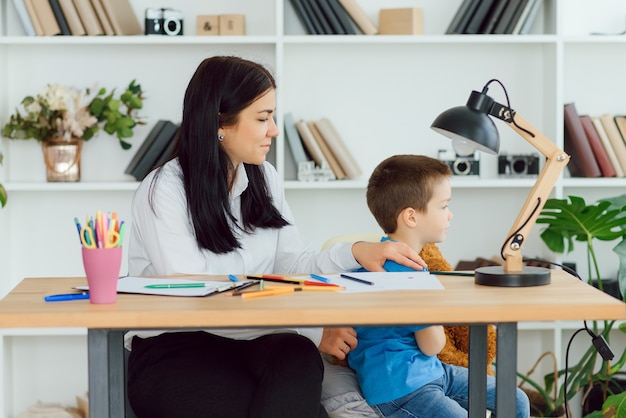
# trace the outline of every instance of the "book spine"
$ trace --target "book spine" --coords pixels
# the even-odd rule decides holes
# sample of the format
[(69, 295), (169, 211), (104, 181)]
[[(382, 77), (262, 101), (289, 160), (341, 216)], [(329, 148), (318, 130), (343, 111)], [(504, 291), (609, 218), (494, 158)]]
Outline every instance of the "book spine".
[(101, 0), (92, 0), (92, 5), (95, 11), (98, 18), (99, 22), (102, 27), (104, 34), (110, 36), (114, 35), (115, 33), (109, 21), (105, 11), (102, 5)]
[(143, 27), (139, 22), (128, 0), (101, 0), (103, 7), (116, 35), (124, 36), (133, 35), (144, 35)]
[(350, 17), (346, 11), (341, 5), (338, 0), (327, 0), (340, 23), (344, 30), (345, 34), (356, 34), (358, 33), (351, 21)]
[(301, 162), (304, 162), (309, 160), (304, 149), (300, 136), (297, 131), (295, 121), (291, 112), (289, 112), (284, 114), (284, 122), (285, 134), (290, 147), (293, 158), (296, 166)]
[(322, 136), (325, 138), (327, 144), (339, 162), (346, 175), (347, 178), (352, 179), (359, 177), (362, 173), (361, 169), (342, 139), (332, 123), (328, 118), (323, 118), (315, 122)]
[(74, 4), (72, 0), (58, 0), (69, 27), (72, 35), (79, 36), (85, 35), (86, 33), (77, 11)]
[(141, 154), (135, 169), (128, 173), (132, 175), (139, 181), (143, 180), (147, 174), (155, 168), (164, 151), (172, 141), (174, 138), (178, 129), (177, 125), (170, 121), (165, 121), (161, 128), (156, 135), (153, 142), (151, 142), (143, 154)]
[(489, 12), (493, 5), (493, 0), (481, 0), (476, 8), (476, 9), (463, 33), (468, 34), (475, 34), (479, 33), (481, 27), (485, 21), (488, 16)]
[(540, 9), (542, 4), (542, 0), (535, 0), (535, 1), (527, 17), (521, 26), (520, 31), (519, 29), (519, 34), (528, 34), (534, 23), (538, 14), (539, 9)]
[(42, 26), (43, 30), (45, 36), (53, 36), (61, 34), (61, 31), (56, 19), (53, 11), (48, 0), (33, 0), (33, 5), (36, 13)]
[(569, 103), (564, 105), (564, 128), (565, 138), (564, 145), (565, 151), (571, 156), (570, 165), (570, 175), (577, 177), (585, 177), (592, 178), (601, 176), (601, 171), (594, 157), (589, 143), (586, 136), (574, 103)]
[(469, 24), (481, 1), (482, 0), (472, 0), (469, 5), (464, 14), (462, 15), (454, 33), (460, 34), (464, 34)]
[(446, 34), (458, 34), (457, 28), (458, 28), (463, 17), (467, 12), (473, 0), (463, 0), (463, 1), (457, 10), (446, 31)]
[(332, 9), (332, 8), (327, 0), (312, 0), (317, 2), (319, 7), (330, 26), (333, 34), (346, 34), (346, 32), (339, 20)]
[(600, 116), (600, 120), (610, 141), (614, 151), (624, 172), (626, 172), (626, 144), (622, 138), (620, 133), (614, 120), (614, 116), (610, 113), (606, 113)]
[(536, 8), (539, 4), (541, 0), (528, 0), (523, 10), (518, 19), (514, 28), (513, 29), (512, 34), (520, 34), (522, 27), (526, 21), (529, 17), (532, 10)]
[(520, 4), (519, 4), (514, 13), (505, 31), (505, 34), (513, 34), (513, 32), (521, 16), (524, 12), (528, 3), (531, 0), (521, 0)]
[(103, 35), (104, 32), (99, 22), (90, 0), (74, 0), (74, 5), (85, 30), (87, 34), (92, 36), (97, 35)]
[(327, 165), (327, 162), (319, 146), (315, 140), (308, 126), (304, 120), (300, 120), (296, 122), (296, 128), (299, 133), (303, 143), (309, 154), (315, 162), (317, 166), (321, 167)]
[(305, 28), (309, 34), (317, 34), (317, 30), (311, 18), (308, 14), (307, 10), (305, 8), (303, 0), (290, 0), (296, 14)]
[(322, 34), (334, 34), (334, 31), (330, 23), (324, 14), (317, 0), (305, 0), (309, 3), (310, 7), (313, 11), (313, 13), (317, 18), (321, 25), (323, 29)]
[(32, 24), (34, 28), (36, 36), (43, 36), (44, 34), (43, 28), (35, 10), (34, 3), (33, 5), (33, 0), (24, 0), (24, 4), (26, 8)]
[(72, 34), (66, 20), (58, 0), (49, 0), (49, 2), (54, 14), (61, 31), (61, 35), (72, 35)]
[(591, 148), (595, 157), (603, 177), (615, 177), (616, 173), (606, 151), (589, 115), (580, 115), (580, 120)]
[(178, 140), (178, 132), (179, 130), (177, 126), (173, 134), (166, 147), (161, 154), (154, 165), (154, 167), (158, 167), (164, 164), (175, 156), (175, 152), (177, 148)]
[(597, 133), (601, 140), (608, 155), (614, 169), (617, 177), (624, 177), (626, 173), (623, 169), (617, 156), (614, 150), (610, 140), (607, 135), (603, 125), (599, 117), (594, 117), (591, 118)]
[(321, 135), (315, 123), (311, 121), (306, 123), (307, 124), (315, 140), (318, 144), (324, 156), (337, 180), (345, 179), (345, 173), (341, 166), (326, 143), (325, 138)]
[(36, 34), (35, 28), (27, 9), (25, 2), (25, 0), (13, 0), (14, 6), (16, 10), (22, 24), (23, 30), (24, 28), (25, 35), (30, 36), (35, 36)]
[(509, 0), (507, 5), (502, 13), (502, 14), (491, 33), (494, 34), (505, 34), (508, 26), (512, 18), (520, 4), (521, 0)]
[(492, 32), (506, 7), (508, 3), (508, 0), (496, 0), (495, 4), (492, 7), (486, 20), (480, 28), (479, 33), (484, 34), (489, 34)]
[(340, 3), (346, 11), (362, 32), (366, 35), (374, 35), (378, 33), (378, 30), (375, 25), (372, 21), (358, 4), (356, 0), (339, 0)]
[(152, 128), (146, 137), (143, 141), (124, 171), (126, 175), (127, 174), (132, 174), (136, 169), (140, 161), (144, 156), (149, 148), (155, 140), (159, 133), (163, 128), (167, 121), (165, 120), (158, 120), (156, 124)]

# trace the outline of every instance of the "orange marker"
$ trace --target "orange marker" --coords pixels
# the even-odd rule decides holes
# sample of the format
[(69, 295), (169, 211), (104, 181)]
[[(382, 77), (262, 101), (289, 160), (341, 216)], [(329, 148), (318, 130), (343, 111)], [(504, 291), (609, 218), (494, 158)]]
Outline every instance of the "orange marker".
[(267, 290), (258, 291), (250, 292), (245, 292), (241, 293), (241, 297), (245, 299), (252, 298), (268, 296), (272, 296), (290, 293), (292, 293), (295, 291), (293, 287), (286, 287), (282, 288), (278, 288)]

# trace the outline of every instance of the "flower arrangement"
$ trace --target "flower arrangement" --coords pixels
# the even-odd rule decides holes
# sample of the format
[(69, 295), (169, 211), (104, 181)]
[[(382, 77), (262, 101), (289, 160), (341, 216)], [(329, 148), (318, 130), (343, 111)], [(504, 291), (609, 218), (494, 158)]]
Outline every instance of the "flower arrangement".
[(69, 141), (73, 138), (79, 138), (86, 141), (92, 138), (101, 127), (108, 134), (117, 136), (121, 147), (128, 150), (132, 145), (125, 140), (133, 136), (133, 129), (136, 125), (145, 124), (138, 116), (137, 111), (143, 107), (143, 93), (140, 85), (133, 80), (119, 97), (115, 97), (115, 88), (109, 94), (105, 88), (80, 90), (76, 88), (57, 84), (48, 85), (35, 96), (26, 96), (21, 103), (25, 113), (23, 114), (17, 109), (3, 129), (2, 136), (12, 139), (34, 139), (41, 142), (48, 141)]

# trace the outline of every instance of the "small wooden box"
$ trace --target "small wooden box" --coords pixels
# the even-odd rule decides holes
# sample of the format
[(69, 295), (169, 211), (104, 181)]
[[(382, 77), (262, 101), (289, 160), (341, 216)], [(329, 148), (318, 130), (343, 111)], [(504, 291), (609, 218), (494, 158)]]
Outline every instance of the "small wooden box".
[(397, 9), (381, 9), (379, 15), (379, 34), (408, 35), (419, 35), (423, 34), (423, 8), (399, 8)]
[(197, 15), (197, 24), (196, 35), (203, 35), (214, 36), (219, 35), (219, 15)]
[(219, 15), (219, 34), (228, 36), (245, 35), (245, 15), (239, 14), (231, 14), (227, 15)]

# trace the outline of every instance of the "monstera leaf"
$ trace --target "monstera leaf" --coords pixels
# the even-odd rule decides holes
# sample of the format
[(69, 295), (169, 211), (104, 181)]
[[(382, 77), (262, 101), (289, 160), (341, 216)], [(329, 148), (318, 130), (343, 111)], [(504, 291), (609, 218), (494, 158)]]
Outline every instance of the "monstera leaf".
[[(626, 194), (617, 197), (601, 199), (594, 203), (588, 205), (582, 197), (570, 196), (566, 199), (548, 199), (536, 223), (548, 225), (541, 233), (541, 238), (551, 251), (561, 254), (572, 251), (576, 242), (584, 242), (588, 251), (589, 261), (589, 278), (593, 277), (590, 269), (594, 268), (595, 277), (599, 279), (599, 268), (593, 246), (593, 240), (609, 241), (621, 240), (613, 250), (620, 257), (620, 276), (626, 276), (626, 217)], [(626, 278), (620, 277), (620, 288), (623, 295), (626, 287)]]

